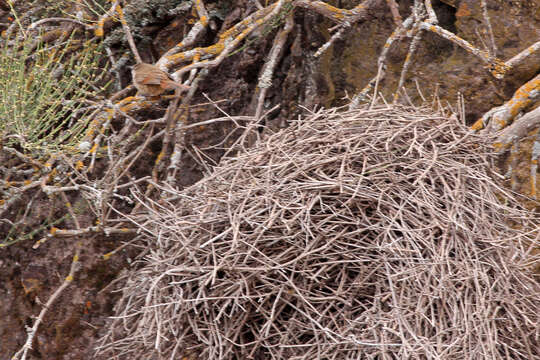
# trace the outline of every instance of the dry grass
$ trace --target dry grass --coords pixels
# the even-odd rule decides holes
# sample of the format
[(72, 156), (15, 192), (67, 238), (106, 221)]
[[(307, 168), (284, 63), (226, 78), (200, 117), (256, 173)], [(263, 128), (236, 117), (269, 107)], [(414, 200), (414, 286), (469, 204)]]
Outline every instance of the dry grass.
[(534, 215), (520, 207), (516, 196), (493, 181), (487, 139), (471, 133), (457, 121), (421, 108), (381, 107), (344, 112), (332, 110), (315, 113), (218, 166), (213, 174), (181, 192), (169, 191), (169, 199), (159, 203), (146, 201), (148, 213), (131, 219), (141, 227), (148, 249), (140, 267), (123, 283), (122, 297), (97, 354), (122, 359), (179, 359), (186, 355), (206, 359), (540, 359), (538, 320), (540, 288), (529, 269), (536, 260), (530, 250), (539, 240)]

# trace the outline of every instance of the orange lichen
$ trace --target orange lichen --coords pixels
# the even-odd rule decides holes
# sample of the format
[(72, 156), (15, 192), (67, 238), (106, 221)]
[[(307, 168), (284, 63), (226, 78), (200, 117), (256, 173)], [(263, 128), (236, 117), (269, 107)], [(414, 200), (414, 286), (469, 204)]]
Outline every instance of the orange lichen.
[(457, 18), (467, 16), (471, 16), (472, 13), (471, 12), (466, 2), (462, 2), (459, 6), (458, 10), (455, 15)]
[(158, 155), (155, 161), (155, 163), (156, 165), (160, 163), (165, 154), (164, 151), (161, 151)]
[[(498, 152), (502, 150), (506, 147), (506, 145), (500, 142), (496, 142), (492, 144), (493, 148)], [(472, 130), (476, 130), (478, 129), (474, 129)]]
[[(204, 49), (205, 50), (204, 52), (208, 54), (216, 55), (221, 53), (224, 49), (225, 47), (222, 41), (219, 42)], [(200, 57), (202, 55), (199, 53), (195, 54)]]
[(120, 5), (117, 5), (115, 9), (115, 10), (118, 14), (120, 18), (120, 21), (123, 23), (125, 23), (125, 19), (124, 16), (123, 11)]
[(95, 36), (100, 37), (102, 37), (104, 34), (104, 28), (103, 30), (104, 24), (106, 19), (104, 18), (100, 18), (98, 22), (96, 27), (94, 31)]
[(203, 26), (207, 26), (208, 22), (208, 18), (206, 16), (202, 16), (200, 19), (201, 23)]
[(184, 53), (179, 53), (168, 56), (167, 58), (169, 61), (174, 62), (177, 60), (184, 60), (186, 57)]
[(91, 301), (86, 301), (84, 310), (84, 314), (89, 314), (89, 310), (90, 310), (92, 305)]
[(505, 62), (499, 59), (495, 59), (491, 65), (490, 70), (490, 71), (495, 78), (500, 79), (501, 79), (510, 68)]
[(343, 10), (335, 7), (328, 4), (324, 4), (323, 6), (328, 12), (332, 13), (334, 18), (337, 19), (341, 20), (345, 18), (345, 15)]
[(90, 150), (89, 153), (91, 153), (91, 154), (96, 152), (98, 147), (98, 145), (99, 144), (95, 143), (94, 144)]
[(126, 113), (137, 107), (137, 104), (134, 102), (132, 102), (125, 105), (126, 106), (121, 106), (120, 109), (121, 111)]

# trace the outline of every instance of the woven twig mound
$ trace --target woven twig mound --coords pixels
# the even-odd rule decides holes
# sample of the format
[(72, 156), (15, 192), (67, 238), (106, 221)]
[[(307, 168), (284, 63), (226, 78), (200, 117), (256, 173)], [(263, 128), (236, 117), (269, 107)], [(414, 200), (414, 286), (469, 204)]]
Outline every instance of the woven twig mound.
[(223, 161), (210, 176), (159, 204), (147, 201), (148, 214), (132, 220), (142, 227), (149, 249), (140, 267), (125, 281), (120, 302), (97, 354), (120, 359), (180, 359), (184, 356), (205, 359), (539, 359), (538, 336), (540, 289), (529, 270), (536, 259), (531, 253), (538, 236), (533, 216), (518, 205), (517, 198), (494, 181), (486, 139), (468, 132), (457, 120), (419, 108), (382, 107), (344, 112), (329, 110), (315, 113), (232, 158)]

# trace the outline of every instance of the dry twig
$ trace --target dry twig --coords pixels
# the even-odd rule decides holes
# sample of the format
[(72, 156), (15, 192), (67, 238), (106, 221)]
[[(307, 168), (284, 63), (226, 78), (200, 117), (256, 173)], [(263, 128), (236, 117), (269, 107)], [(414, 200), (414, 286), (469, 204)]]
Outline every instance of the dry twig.
[(115, 315), (98, 351), (99, 356), (118, 358), (179, 358), (193, 354), (205, 359), (304, 359), (327, 358), (350, 359), (367, 358), (538, 359), (537, 323), (540, 288), (531, 276), (530, 265), (539, 258), (530, 252), (538, 241), (537, 218), (519, 205), (516, 195), (503, 188), (490, 175), (489, 138), (472, 133), (454, 117), (448, 119), (425, 109), (380, 106), (339, 113), (336, 109), (317, 112), (220, 164), (211, 175), (181, 192), (160, 186), (163, 196), (159, 204), (134, 193), (147, 213), (129, 217), (140, 228), (150, 250), (141, 265), (124, 284)]

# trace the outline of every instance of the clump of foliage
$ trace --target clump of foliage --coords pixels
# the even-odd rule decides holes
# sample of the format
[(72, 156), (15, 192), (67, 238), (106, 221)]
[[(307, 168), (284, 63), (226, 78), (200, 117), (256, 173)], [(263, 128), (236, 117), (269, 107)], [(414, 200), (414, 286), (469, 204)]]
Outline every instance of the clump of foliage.
[(96, 98), (101, 89), (94, 85), (100, 81), (102, 72), (97, 66), (100, 51), (96, 45), (84, 44), (77, 40), (71, 39), (60, 45), (48, 46), (30, 39), (15, 39), (10, 41), (4, 41), (0, 49), (0, 133), (4, 145), (16, 147), (26, 153), (31, 153), (40, 157), (60, 150), (75, 148), (87, 125), (85, 114), (92, 110), (92, 100)]
[[(66, 165), (72, 162), (73, 156), (79, 154), (81, 139), (86, 135), (93, 113), (101, 108), (98, 102), (101, 98), (100, 94), (107, 89), (107, 69), (100, 66), (102, 55), (100, 46), (72, 37), (64, 41), (48, 44), (25, 34), (20, 34), (0, 41), (0, 156), (4, 167), (0, 168), (1, 180), (0, 197), (0, 233), (6, 234), (0, 240), (0, 247), (7, 246), (22, 240), (31, 239), (71, 218), (67, 213), (58, 213), (58, 201), (64, 204), (70, 203), (65, 196), (55, 196), (42, 188), (51, 181), (55, 184), (68, 184), (58, 178), (58, 169), (51, 169), (51, 159), (58, 158), (67, 159)], [(44, 202), (50, 206), (36, 206)], [(6, 213), (11, 208), (12, 216)], [(62, 166), (67, 170), (70, 166)], [(45, 192), (39, 191), (40, 186)]]

